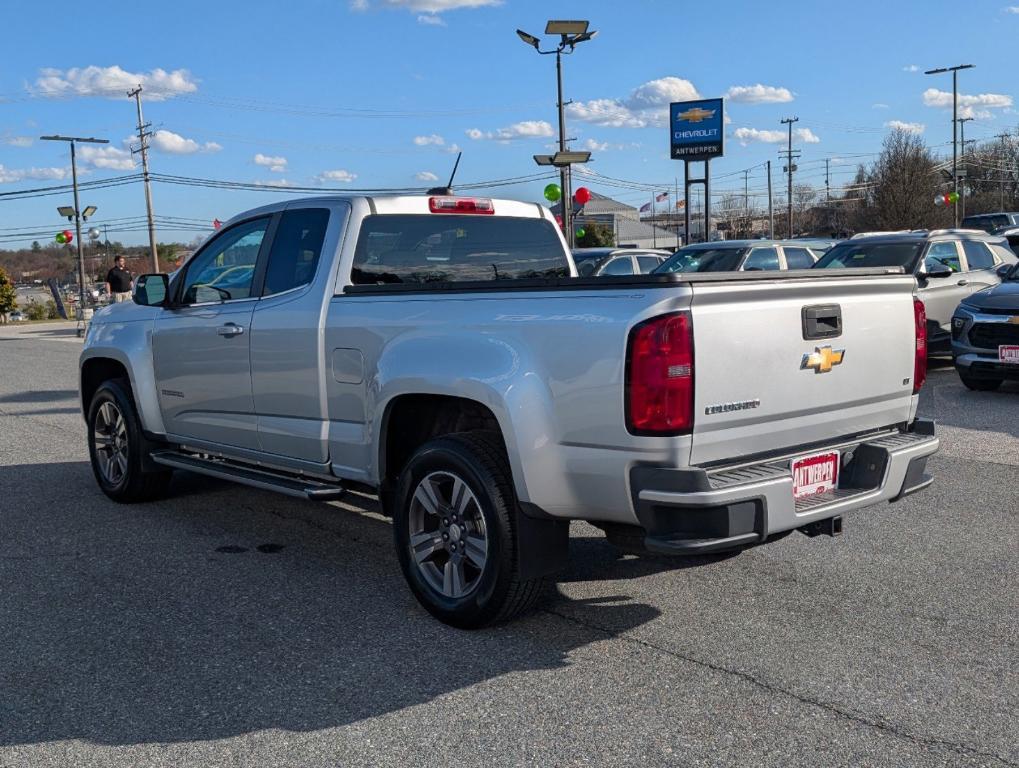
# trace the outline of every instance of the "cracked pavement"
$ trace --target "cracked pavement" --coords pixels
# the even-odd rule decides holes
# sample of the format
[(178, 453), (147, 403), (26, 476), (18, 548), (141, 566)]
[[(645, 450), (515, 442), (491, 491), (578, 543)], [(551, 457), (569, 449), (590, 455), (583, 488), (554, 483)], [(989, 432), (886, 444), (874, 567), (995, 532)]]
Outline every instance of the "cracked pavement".
[(132, 507), (113, 504), (99, 492), (90, 473), (75, 389), (78, 341), (53, 324), (0, 331), (0, 766), (388, 766), (421, 764), (579, 766), (1019, 766), (1019, 385), (994, 393), (967, 393), (949, 367), (935, 367), (923, 396), (922, 413), (938, 420), (943, 450), (931, 463), (936, 485), (916, 497), (851, 514), (840, 539), (794, 536), (732, 556), (676, 560), (620, 556), (591, 526), (574, 525), (570, 566), (531, 617), (483, 632), (465, 633), (439, 625), (418, 608), (399, 575), (388, 522), (376, 513), (371, 498), (352, 495), (342, 503), (317, 504), (178, 473), (168, 500)]

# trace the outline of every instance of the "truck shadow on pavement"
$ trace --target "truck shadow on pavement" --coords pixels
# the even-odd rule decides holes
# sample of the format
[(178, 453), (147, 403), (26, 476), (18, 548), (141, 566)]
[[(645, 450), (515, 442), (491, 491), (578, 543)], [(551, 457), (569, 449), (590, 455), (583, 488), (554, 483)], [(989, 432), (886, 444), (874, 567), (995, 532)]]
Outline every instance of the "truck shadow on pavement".
[[(80, 738), (103, 746), (220, 739), (268, 729), (314, 731), (387, 715), (503, 676), (569, 666), (573, 651), (652, 621), (660, 611), (624, 596), (575, 601), (550, 594), (551, 609), (498, 628), (471, 633), (444, 627), (420, 609), (405, 586), (393, 550), (390, 523), (368, 513), (372, 501), (357, 496), (343, 510), (179, 473), (166, 501), (130, 506), (114, 504), (97, 490), (87, 462), (0, 466), (2, 548), (0, 552), (0, 627), (0, 747)], [(618, 557), (593, 539), (583, 541), (574, 558)], [(583, 622), (554, 616), (563, 606)]]

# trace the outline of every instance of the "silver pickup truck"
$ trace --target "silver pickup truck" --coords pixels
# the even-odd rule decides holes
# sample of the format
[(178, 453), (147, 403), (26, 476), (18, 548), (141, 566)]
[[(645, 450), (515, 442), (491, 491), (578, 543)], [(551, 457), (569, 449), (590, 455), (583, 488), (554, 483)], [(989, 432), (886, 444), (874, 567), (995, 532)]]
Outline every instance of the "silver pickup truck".
[(913, 278), (894, 268), (579, 278), (559, 229), (546, 208), (522, 202), (438, 195), (299, 199), (246, 212), (226, 224), (176, 273), (138, 278), (133, 301), (99, 311), (88, 331), (80, 363), (80, 389), (94, 474), (103, 492), (118, 502), (146, 501), (165, 492), (173, 470), (188, 470), (310, 499), (331, 500), (350, 490), (375, 492), (392, 519), (399, 562), (415, 596), (440, 621), (475, 628), (514, 616), (532, 604), (543, 580), (565, 565), (570, 520), (590, 520), (619, 545), (679, 555), (748, 547), (793, 531), (837, 534), (844, 513), (920, 490), (930, 483), (924, 463), (939, 448), (933, 423), (916, 418), (918, 393), (926, 374), (925, 321)]

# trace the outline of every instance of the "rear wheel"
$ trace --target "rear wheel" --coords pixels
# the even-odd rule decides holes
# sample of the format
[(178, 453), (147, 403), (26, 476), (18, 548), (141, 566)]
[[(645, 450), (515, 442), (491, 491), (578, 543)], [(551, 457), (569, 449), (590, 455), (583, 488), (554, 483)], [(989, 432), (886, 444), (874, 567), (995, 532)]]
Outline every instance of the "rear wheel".
[(414, 595), (429, 612), (444, 623), (470, 630), (510, 619), (529, 609), (540, 594), (542, 579), (522, 580), (518, 574), (515, 529), (517, 506), (508, 462), (498, 437), (486, 432), (470, 432), (450, 435), (430, 441), (417, 450), (401, 473), (394, 501), (394, 534), (400, 566)]
[(962, 368), (956, 368), (962, 382), (968, 389), (978, 391), (993, 391), (998, 389), (1003, 383), (1003, 379), (997, 378), (977, 378), (965, 373)]
[(147, 468), (149, 451), (153, 445), (143, 435), (129, 387), (122, 379), (104, 382), (95, 392), (88, 413), (88, 445), (93, 472), (100, 487), (109, 498), (122, 503), (128, 503), (151, 500), (164, 494), (173, 471)]

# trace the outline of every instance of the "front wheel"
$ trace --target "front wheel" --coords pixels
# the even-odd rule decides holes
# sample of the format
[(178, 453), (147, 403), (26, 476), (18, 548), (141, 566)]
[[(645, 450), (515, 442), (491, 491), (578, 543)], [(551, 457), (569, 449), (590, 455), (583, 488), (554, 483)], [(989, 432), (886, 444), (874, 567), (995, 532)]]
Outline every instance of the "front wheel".
[(401, 568), (414, 596), (431, 614), (448, 625), (471, 630), (512, 618), (530, 608), (540, 593), (541, 579), (523, 580), (519, 577), (514, 529), (517, 507), (508, 461), (498, 437), (488, 432), (470, 432), (450, 435), (430, 441), (416, 451), (401, 474), (394, 500), (394, 536)]
[(962, 382), (968, 389), (976, 391), (996, 391), (1002, 384), (1004, 379), (996, 378), (976, 378), (964, 372), (962, 368), (956, 368)]
[(151, 444), (143, 435), (129, 388), (123, 380), (112, 380), (103, 383), (97, 390), (90, 405), (87, 422), (89, 454), (94, 475), (102, 491), (115, 502), (129, 503), (150, 500), (161, 496), (165, 491), (172, 474), (170, 470), (155, 470), (145, 468)]

